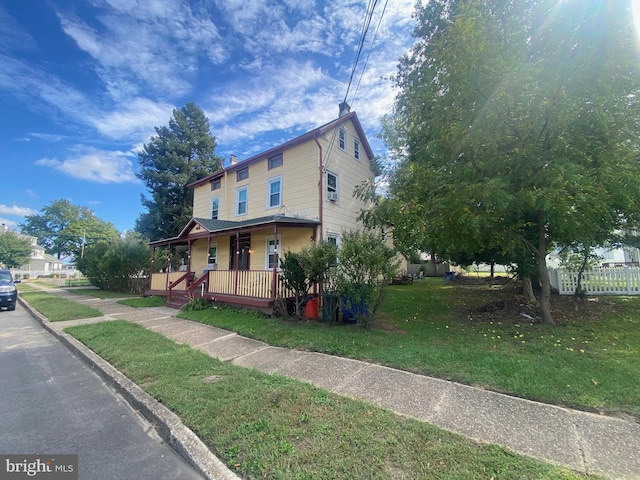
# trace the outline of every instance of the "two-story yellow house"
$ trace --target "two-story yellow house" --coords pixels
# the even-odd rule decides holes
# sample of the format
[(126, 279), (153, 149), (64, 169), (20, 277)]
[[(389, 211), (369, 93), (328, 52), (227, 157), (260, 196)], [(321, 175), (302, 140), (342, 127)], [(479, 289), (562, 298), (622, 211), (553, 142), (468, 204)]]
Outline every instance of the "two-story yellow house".
[(357, 228), (357, 215), (368, 205), (353, 197), (354, 188), (364, 180), (374, 176), (373, 153), (355, 112), (350, 112), (347, 103), (341, 103), (339, 118), (285, 143), (242, 161), (232, 156), (229, 165), (191, 184), (194, 191), (193, 217), (177, 237), (151, 242), (154, 250), (159, 247), (188, 246), (188, 261), (178, 273), (156, 264), (154, 271), (162, 268), (166, 271), (152, 274), (150, 294), (168, 295), (169, 304), (178, 307), (190, 297), (199, 296), (230, 304), (246, 306), (270, 313), (281, 287), (278, 277), (278, 254), (289, 249), (295, 251), (311, 243), (326, 241), (339, 244), (342, 231)]

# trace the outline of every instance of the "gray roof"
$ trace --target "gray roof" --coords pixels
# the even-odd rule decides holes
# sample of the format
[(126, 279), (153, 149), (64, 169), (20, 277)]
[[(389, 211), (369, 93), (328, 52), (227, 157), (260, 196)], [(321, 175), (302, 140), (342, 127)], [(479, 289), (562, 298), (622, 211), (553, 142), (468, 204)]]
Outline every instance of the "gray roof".
[(177, 237), (150, 242), (149, 245), (154, 246), (185, 241), (188, 239), (187, 231), (196, 223), (205, 229), (207, 233), (211, 234), (220, 233), (228, 233), (272, 225), (296, 227), (312, 227), (321, 223), (317, 220), (278, 215), (267, 216), (237, 221), (217, 220), (202, 218), (192, 218)]

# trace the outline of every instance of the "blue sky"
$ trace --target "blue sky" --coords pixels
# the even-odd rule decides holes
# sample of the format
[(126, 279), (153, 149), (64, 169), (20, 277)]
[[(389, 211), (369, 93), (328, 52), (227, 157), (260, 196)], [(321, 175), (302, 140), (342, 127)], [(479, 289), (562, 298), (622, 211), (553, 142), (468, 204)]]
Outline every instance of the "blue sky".
[[(76, 205), (87, 205), (99, 218), (113, 223), (121, 231), (132, 229), (142, 209), (139, 195), (147, 191), (135, 176), (138, 166), (136, 154), (158, 126), (167, 125), (173, 109), (193, 100), (205, 111), (218, 144), (216, 152), (226, 159), (233, 153), (241, 160), (334, 119), (346, 92), (368, 5), (367, 1), (281, 0), (9, 0), (0, 2), (0, 163), (3, 171), (0, 189), (0, 222), (12, 228), (53, 201), (63, 198)], [(377, 1), (361, 57), (347, 100), (358, 115), (376, 153), (383, 153), (383, 145), (375, 138), (382, 116), (390, 111), (396, 92), (389, 77), (396, 73), (398, 60), (412, 45), (414, 0)]]

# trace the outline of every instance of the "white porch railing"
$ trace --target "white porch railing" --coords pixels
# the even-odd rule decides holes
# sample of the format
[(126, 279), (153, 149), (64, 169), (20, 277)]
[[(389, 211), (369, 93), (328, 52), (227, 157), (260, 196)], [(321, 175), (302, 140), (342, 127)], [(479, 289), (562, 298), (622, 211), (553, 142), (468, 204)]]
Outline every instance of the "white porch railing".
[[(640, 295), (640, 268), (622, 267), (624, 268), (602, 268), (583, 272), (581, 282), (581, 286), (587, 295)], [(552, 286), (557, 289), (561, 295), (573, 295), (577, 286), (578, 276), (578, 272), (569, 272), (559, 269), (551, 269), (549, 272)]]
[[(208, 278), (201, 284), (196, 287), (196, 292), (201, 293), (259, 298), (264, 299), (272, 299), (281, 294), (285, 296), (293, 296), (292, 292), (286, 291), (280, 278), (276, 278), (276, 291), (273, 295), (273, 279), (274, 272), (270, 270), (213, 270), (207, 272)], [(173, 272), (169, 273), (152, 273), (150, 290), (157, 291), (167, 291), (170, 284), (180, 278), (186, 272)], [(174, 291), (186, 290), (188, 283), (184, 280), (174, 287)]]

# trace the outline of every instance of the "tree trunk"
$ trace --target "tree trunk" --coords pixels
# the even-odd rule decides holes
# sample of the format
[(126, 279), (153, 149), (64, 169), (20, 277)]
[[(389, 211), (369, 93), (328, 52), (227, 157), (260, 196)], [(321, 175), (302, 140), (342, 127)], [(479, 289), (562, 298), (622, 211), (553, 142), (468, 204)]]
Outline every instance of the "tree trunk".
[(591, 249), (590, 247), (585, 247), (584, 257), (578, 272), (577, 283), (574, 295), (579, 298), (583, 298), (581, 296), (582, 284), (582, 279), (583, 273), (586, 268)]
[(536, 253), (537, 267), (541, 287), (540, 302), (540, 313), (544, 324), (551, 325), (555, 324), (552, 317), (550, 308), (551, 286), (549, 274), (546, 262), (546, 254), (547, 250), (545, 216), (544, 210), (538, 210), (538, 247)]
[(493, 261), (491, 261), (490, 268), (490, 278), (494, 278), (495, 268), (495, 262)]
[(528, 303), (533, 304), (537, 303), (537, 300), (533, 292), (531, 277), (527, 277), (523, 278), (523, 294), (525, 299)]

